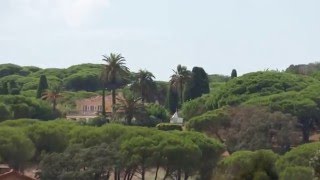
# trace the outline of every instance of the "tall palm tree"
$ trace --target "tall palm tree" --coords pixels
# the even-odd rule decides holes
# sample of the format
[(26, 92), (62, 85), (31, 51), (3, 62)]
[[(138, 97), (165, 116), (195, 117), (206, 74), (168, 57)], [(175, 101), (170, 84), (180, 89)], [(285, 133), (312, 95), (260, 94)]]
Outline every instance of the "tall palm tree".
[(120, 88), (128, 83), (128, 77), (130, 73), (128, 68), (125, 65), (125, 61), (124, 57), (121, 56), (121, 54), (115, 54), (111, 53), (109, 56), (105, 55), (103, 55), (103, 59), (102, 60), (106, 61), (107, 65), (104, 65), (104, 68), (102, 72), (103, 86), (103, 88), (106, 88), (112, 91), (112, 105), (113, 107), (112, 110), (113, 115), (115, 111), (114, 107), (116, 103), (116, 89)]
[(146, 99), (146, 101), (150, 101), (152, 92), (156, 89), (156, 85), (154, 81), (153, 82), (154, 75), (150, 72), (146, 70), (139, 70), (139, 72), (135, 74), (135, 79), (132, 85), (131, 84), (131, 89), (142, 97), (141, 98), (142, 103), (144, 103)]
[(52, 104), (53, 111), (56, 111), (57, 101), (58, 98), (62, 97), (61, 93), (61, 89), (60, 86), (56, 85), (53, 86), (45, 91), (42, 95), (42, 99), (50, 101)]
[(183, 92), (184, 86), (187, 82), (187, 81), (191, 79), (191, 72), (187, 70), (187, 68), (186, 66), (182, 66), (179, 64), (176, 71), (174, 70), (173, 69), (174, 73), (171, 77), (170, 82), (170, 86), (172, 87), (179, 93), (180, 97), (180, 102), (182, 106), (183, 103)]
[(124, 91), (123, 96), (121, 97), (117, 97), (118, 103), (116, 104), (116, 108), (118, 113), (124, 115), (126, 123), (129, 125), (131, 125), (131, 124), (133, 117), (139, 116), (139, 115), (143, 114), (144, 110), (144, 106), (141, 101), (141, 100), (140, 96), (139, 98), (135, 97), (131, 91)]

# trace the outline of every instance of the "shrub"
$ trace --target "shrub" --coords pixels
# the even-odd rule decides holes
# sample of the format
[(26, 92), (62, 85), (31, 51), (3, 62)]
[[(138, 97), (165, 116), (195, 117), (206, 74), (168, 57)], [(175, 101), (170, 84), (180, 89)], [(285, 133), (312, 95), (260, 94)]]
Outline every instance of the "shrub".
[(277, 173), (275, 169), (275, 163), (278, 157), (278, 155), (274, 153), (270, 150), (260, 150), (256, 151), (238, 151), (234, 153), (230, 156), (225, 158), (219, 163), (216, 177), (227, 177), (227, 179), (277, 179)]
[(309, 167), (298, 166), (294, 166), (296, 167), (289, 167), (284, 170), (280, 175), (280, 180), (314, 180), (313, 169)]
[(163, 122), (167, 122), (169, 119), (168, 111), (162, 106), (158, 104), (148, 104), (146, 107), (147, 114), (150, 116), (153, 116), (159, 119)]
[(175, 130), (182, 131), (182, 126), (177, 124), (165, 123), (161, 123), (159, 124), (155, 127), (159, 130), (168, 131)]
[(282, 156), (277, 160), (276, 165), (277, 171), (280, 173), (282, 173), (286, 168), (291, 167), (300, 166), (305, 167), (309, 167), (310, 163), (310, 160), (315, 156), (317, 152), (320, 148), (320, 142), (315, 142), (317, 143), (310, 143), (301, 145), (293, 149)]
[(13, 169), (19, 170), (23, 164), (25, 162), (33, 157), (35, 150), (34, 146), (31, 140), (18, 128), (5, 127), (1, 127), (0, 130), (0, 156), (3, 158), (4, 162), (8, 163)]

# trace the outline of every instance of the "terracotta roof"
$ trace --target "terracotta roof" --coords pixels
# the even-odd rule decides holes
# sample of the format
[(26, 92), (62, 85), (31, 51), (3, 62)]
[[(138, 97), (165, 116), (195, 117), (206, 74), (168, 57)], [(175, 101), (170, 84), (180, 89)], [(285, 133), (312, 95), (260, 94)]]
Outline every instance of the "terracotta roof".
[(26, 176), (16, 171), (12, 170), (10, 171), (0, 175), (0, 180), (5, 179), (9, 177), (15, 177), (20, 179), (18, 180), (35, 180), (35, 179), (28, 176)]

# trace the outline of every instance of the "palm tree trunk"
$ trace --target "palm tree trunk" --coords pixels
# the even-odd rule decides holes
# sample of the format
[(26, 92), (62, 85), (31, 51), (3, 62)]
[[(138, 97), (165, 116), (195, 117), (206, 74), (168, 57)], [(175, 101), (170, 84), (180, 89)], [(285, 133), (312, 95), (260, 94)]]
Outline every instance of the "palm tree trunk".
[(143, 164), (142, 169), (142, 170), (141, 177), (142, 175), (142, 180), (145, 180), (145, 168)]
[(181, 169), (179, 169), (177, 175), (177, 180), (181, 180)]
[(116, 97), (116, 89), (112, 89), (112, 116), (114, 116), (115, 111)]
[(181, 80), (180, 83), (180, 98), (181, 106), (182, 108), (183, 100), (183, 85)]
[(140, 89), (141, 93), (141, 100), (143, 105), (144, 103), (144, 95), (142, 86), (140, 84), (141, 88), (140, 86), (141, 91)]
[(106, 110), (105, 105), (105, 88), (103, 88), (102, 91), (102, 116), (105, 117), (106, 117), (106, 113), (105, 108)]
[(154, 180), (157, 180), (159, 168), (161, 166), (158, 164), (156, 169), (155, 178)]
[(187, 172), (185, 172), (184, 180), (188, 180), (189, 176)]
[(56, 99), (53, 99), (53, 111), (56, 111)]
[(167, 180), (166, 179), (169, 175), (169, 168), (167, 168), (165, 174), (163, 178), (163, 180)]

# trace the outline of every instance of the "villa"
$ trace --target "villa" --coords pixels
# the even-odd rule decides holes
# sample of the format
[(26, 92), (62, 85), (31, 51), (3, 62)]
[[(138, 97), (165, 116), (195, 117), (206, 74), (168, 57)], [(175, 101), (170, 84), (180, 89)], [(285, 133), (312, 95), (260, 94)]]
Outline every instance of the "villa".
[[(76, 109), (73, 111), (67, 114), (66, 118), (69, 119), (77, 120), (84, 119), (86, 120), (97, 117), (98, 115), (102, 113), (102, 96), (94, 96), (94, 97), (78, 100), (75, 102), (76, 106)], [(107, 95), (106, 97), (105, 95), (105, 111), (107, 115), (111, 115), (112, 111), (112, 97), (111, 95)]]

